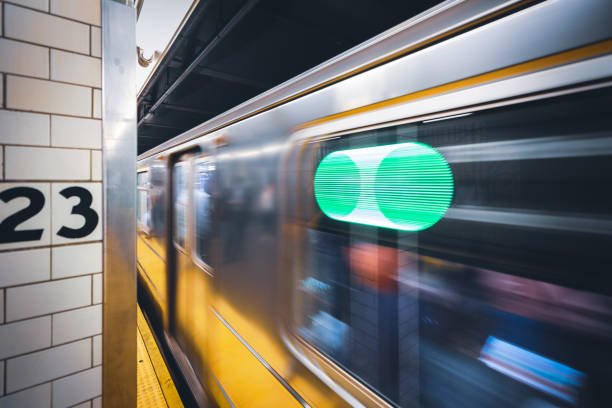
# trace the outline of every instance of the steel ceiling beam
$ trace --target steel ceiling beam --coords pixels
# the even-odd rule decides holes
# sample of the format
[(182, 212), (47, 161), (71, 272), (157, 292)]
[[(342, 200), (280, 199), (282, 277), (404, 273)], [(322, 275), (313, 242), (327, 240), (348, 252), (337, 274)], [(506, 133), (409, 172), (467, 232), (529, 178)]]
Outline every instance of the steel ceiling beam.
[(158, 99), (151, 107), (139, 122), (139, 126), (143, 122), (144, 118), (154, 113), (172, 93), (193, 71), (197, 69), (199, 65), (215, 48), (239, 23), (260, 0), (250, 0), (245, 3), (231, 19), (196, 57), (189, 65)]
[(161, 128), (174, 129), (182, 129), (184, 128), (172, 125), (160, 123), (146, 122), (142, 122), (144, 123), (139, 123), (139, 126), (148, 126)]
[(139, 141), (142, 140), (151, 140), (159, 142), (161, 140), (167, 140), (168, 138), (168, 136), (157, 136), (143, 135), (139, 134), (138, 137)]
[[(204, 76), (210, 77), (244, 85), (254, 89), (263, 90), (269, 89), (271, 86), (265, 83), (247, 78), (234, 74), (229, 73), (216, 70), (206, 67), (199, 67), (195, 69), (195, 73)], [(176, 59), (169, 64), (169, 68), (178, 68), (182, 67), (182, 60)]]
[(164, 102), (161, 106), (161, 108), (163, 108), (176, 111), (186, 112), (203, 115), (215, 115), (219, 112), (215, 112), (203, 109), (196, 108), (188, 106), (185, 106), (173, 104), (166, 102)]
[(236, 75), (214, 70), (209, 68), (203, 67), (199, 67), (196, 72), (198, 74), (230, 82), (235, 83), (241, 84), (252, 88), (260, 90), (264, 90), (269, 88), (269, 86), (263, 83), (253, 80), (246, 78), (241, 77)]

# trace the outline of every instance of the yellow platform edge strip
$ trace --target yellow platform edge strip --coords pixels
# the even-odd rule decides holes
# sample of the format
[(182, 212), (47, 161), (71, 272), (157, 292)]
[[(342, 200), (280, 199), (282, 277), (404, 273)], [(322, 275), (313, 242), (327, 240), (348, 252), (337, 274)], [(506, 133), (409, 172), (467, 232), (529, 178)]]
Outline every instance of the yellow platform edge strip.
[(167, 368), (164, 360), (146, 320), (139, 306), (138, 307), (137, 325), (149, 358), (164, 397), (167, 408), (183, 408), (183, 404)]
[(136, 329), (137, 339), (137, 358), (138, 362), (137, 367), (137, 408), (167, 408), (166, 402), (145, 345), (140, 331)]

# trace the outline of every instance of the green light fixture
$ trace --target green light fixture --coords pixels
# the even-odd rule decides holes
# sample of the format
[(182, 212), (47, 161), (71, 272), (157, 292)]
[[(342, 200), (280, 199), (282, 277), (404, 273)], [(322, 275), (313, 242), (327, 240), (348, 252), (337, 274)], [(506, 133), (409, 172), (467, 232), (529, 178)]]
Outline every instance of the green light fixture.
[(442, 155), (433, 148), (424, 144), (413, 142), (331, 152), (322, 160), (316, 170), (314, 180), (314, 192), (316, 201), (323, 212), (331, 218), (343, 221), (407, 231), (419, 231), (430, 227), (441, 219), (450, 205), (453, 193), (453, 177), (449, 166)]

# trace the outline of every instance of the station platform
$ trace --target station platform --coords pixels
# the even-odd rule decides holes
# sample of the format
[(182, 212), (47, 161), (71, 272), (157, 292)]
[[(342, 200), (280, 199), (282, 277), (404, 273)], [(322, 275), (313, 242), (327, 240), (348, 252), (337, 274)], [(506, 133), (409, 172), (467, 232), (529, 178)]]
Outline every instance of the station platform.
[(138, 305), (137, 330), (137, 362), (137, 408), (181, 408), (184, 406), (154, 337), (146, 319)]

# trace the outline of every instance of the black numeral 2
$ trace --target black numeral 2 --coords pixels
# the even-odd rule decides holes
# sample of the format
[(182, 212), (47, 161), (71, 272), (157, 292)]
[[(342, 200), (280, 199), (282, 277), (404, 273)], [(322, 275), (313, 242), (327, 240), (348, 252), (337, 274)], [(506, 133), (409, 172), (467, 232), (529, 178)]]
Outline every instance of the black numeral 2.
[(28, 198), (30, 202), (27, 207), (8, 217), (0, 224), (0, 243), (18, 242), (40, 240), (44, 229), (34, 229), (17, 231), (16, 227), (28, 219), (39, 213), (42, 209), (45, 202), (44, 195), (36, 189), (28, 187), (14, 187), (6, 190), (0, 193), (0, 199), (6, 203), (16, 198), (21, 197)]

